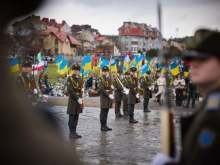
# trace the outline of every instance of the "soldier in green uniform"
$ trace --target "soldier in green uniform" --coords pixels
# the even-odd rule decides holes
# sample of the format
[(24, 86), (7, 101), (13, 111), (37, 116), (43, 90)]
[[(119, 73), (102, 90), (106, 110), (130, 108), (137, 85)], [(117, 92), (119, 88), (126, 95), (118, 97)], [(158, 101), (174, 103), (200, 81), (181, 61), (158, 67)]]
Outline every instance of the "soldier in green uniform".
[[(114, 90), (115, 106), (115, 114), (117, 118), (120, 118), (124, 116), (120, 113), (120, 111), (121, 103), (123, 99), (123, 92), (122, 94), (123, 89), (119, 82), (120, 81), (121, 81), (121, 76), (123, 71), (119, 69), (117, 73), (117, 78), (114, 78), (113, 85), (115, 87)], [(119, 78), (119, 81), (118, 80)]]
[[(20, 98), (27, 101), (31, 104), (36, 104), (36, 100), (33, 96), (37, 94), (38, 92), (36, 88), (37, 87), (33, 87), (34, 84), (30, 82), (34, 80), (32, 75), (30, 73), (32, 64), (30, 60), (23, 60), (22, 65), (22, 72), (17, 78), (16, 85), (18, 93), (19, 98)], [(23, 98), (26, 97), (27, 95), (27, 98)]]
[(107, 77), (109, 70), (110, 69), (106, 66), (105, 65), (102, 69), (102, 75), (99, 79), (99, 83), (100, 97), (100, 115), (101, 131), (111, 131), (112, 129), (107, 126), (107, 120), (109, 109), (110, 108), (112, 108), (112, 104), (111, 100), (115, 98), (114, 97), (111, 93), (110, 95), (110, 88), (112, 88), (113, 90), (114, 87), (110, 85), (110, 82), (108, 77)]
[(138, 121), (134, 119), (134, 106), (136, 103), (136, 98), (137, 98), (141, 97), (138, 95), (140, 94), (136, 92), (136, 89), (138, 81), (136, 77), (134, 75), (137, 70), (135, 67), (131, 67), (130, 70), (130, 77), (128, 79), (128, 88), (130, 89), (128, 97), (128, 101), (129, 115), (130, 117), (129, 122), (132, 123), (138, 123)]
[[(124, 94), (123, 94), (123, 108), (124, 116), (128, 116), (129, 115), (128, 110), (128, 95)], [(130, 75), (130, 73), (128, 70), (126, 73), (125, 71), (125, 76), (122, 81), (123, 84), (125, 88), (128, 88), (128, 79)]]
[(162, 154), (157, 154), (153, 161), (155, 165), (160, 164), (165, 164), (169, 165), (173, 164), (186, 165), (220, 165), (220, 158), (219, 154), (220, 146), (220, 102), (220, 48), (219, 44), (220, 42), (220, 32), (207, 30), (205, 29), (197, 30), (192, 41), (187, 44), (188, 50), (184, 53), (183, 58), (184, 61), (190, 61), (191, 66), (190, 73), (190, 79), (201, 88), (203, 93), (205, 97), (199, 109), (195, 113), (190, 116), (186, 117), (182, 117), (181, 121), (182, 149), (181, 158), (180, 160), (172, 159)]
[(150, 112), (152, 111), (148, 110), (149, 99), (152, 98), (151, 87), (150, 75), (151, 73), (152, 72), (148, 71), (146, 72), (146, 76), (143, 80), (141, 85), (144, 90), (144, 95), (143, 93), (144, 100), (143, 104), (144, 110), (142, 111), (146, 112)]
[(79, 95), (81, 91), (84, 92), (84, 90), (85, 89), (81, 89), (80, 84), (81, 82), (81, 78), (79, 75), (80, 67), (78, 64), (74, 64), (72, 67), (73, 73), (71, 77), (70, 75), (67, 79), (67, 91), (69, 94), (68, 104), (67, 109), (67, 113), (69, 116), (68, 124), (70, 133), (69, 136), (69, 138), (77, 139), (78, 138), (82, 138), (82, 136), (77, 134), (76, 131), (77, 126), (78, 124), (79, 114), (82, 113), (82, 110), (79, 105), (83, 103), (83, 101), (79, 96)]

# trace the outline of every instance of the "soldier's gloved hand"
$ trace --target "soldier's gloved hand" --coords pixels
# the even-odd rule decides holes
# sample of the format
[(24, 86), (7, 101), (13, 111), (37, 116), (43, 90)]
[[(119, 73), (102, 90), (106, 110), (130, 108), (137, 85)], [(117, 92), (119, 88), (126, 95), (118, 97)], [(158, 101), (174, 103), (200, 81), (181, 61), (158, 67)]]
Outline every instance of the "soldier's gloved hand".
[(114, 97), (111, 93), (109, 96), (110, 99), (114, 99)]
[(149, 90), (151, 90), (151, 87), (149, 87)]
[(84, 94), (84, 88), (81, 89)]
[(136, 98), (139, 98), (140, 97), (139, 94), (140, 93), (136, 94)]
[(38, 90), (36, 88), (33, 90), (34, 94), (37, 94), (38, 92)]
[(80, 98), (77, 100), (79, 104), (82, 104), (83, 103), (83, 99)]
[(114, 86), (112, 85), (111, 84), (111, 88), (114, 89)]
[(169, 157), (161, 153), (157, 153), (155, 157), (153, 159), (152, 163), (150, 164), (155, 165), (164, 165), (164, 164), (169, 162), (170, 163), (178, 163), (179, 161), (179, 157), (174, 157), (176, 158)]
[(124, 88), (123, 91), (124, 92), (127, 90)]

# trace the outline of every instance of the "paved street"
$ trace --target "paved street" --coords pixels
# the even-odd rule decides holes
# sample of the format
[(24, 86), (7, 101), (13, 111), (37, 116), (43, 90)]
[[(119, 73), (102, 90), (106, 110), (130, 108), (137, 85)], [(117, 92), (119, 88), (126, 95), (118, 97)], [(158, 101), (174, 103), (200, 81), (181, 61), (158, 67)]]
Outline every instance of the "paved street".
[[(86, 164), (121, 164), (136, 165), (149, 164), (156, 153), (160, 151), (161, 147), (160, 125), (159, 121), (160, 117), (160, 110), (153, 110), (151, 113), (145, 113), (140, 109), (135, 109), (135, 118), (140, 122), (137, 124), (130, 124), (128, 121), (128, 117), (124, 117), (116, 120), (114, 113), (114, 109), (110, 109), (108, 119), (108, 124), (114, 131), (102, 132), (100, 130), (99, 113), (100, 109), (96, 107), (85, 107), (82, 115), (81, 113), (79, 120), (79, 124), (77, 128), (77, 133), (83, 136), (82, 139), (69, 139), (69, 132), (67, 124), (68, 120), (68, 116), (66, 113), (66, 106), (48, 106), (48, 111), (56, 118), (56, 122), (60, 132), (67, 146), (70, 150), (75, 147), (82, 161)], [(192, 108), (187, 110), (180, 107), (179, 109), (174, 110), (175, 114), (175, 119), (177, 119), (175, 125), (176, 144), (177, 152), (181, 151), (180, 150), (179, 135), (179, 129), (180, 125), (178, 120), (180, 115), (186, 115), (192, 112)], [(157, 109), (159, 106), (155, 103), (151, 101), (150, 107), (154, 106)], [(89, 99), (93, 102), (100, 101), (97, 99)], [(48, 104), (43, 104), (46, 106)]]

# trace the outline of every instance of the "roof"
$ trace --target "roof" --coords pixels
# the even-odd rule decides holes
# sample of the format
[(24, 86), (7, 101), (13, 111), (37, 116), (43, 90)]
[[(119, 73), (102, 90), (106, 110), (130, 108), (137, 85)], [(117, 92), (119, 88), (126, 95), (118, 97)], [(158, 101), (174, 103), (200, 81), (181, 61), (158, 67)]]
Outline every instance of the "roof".
[(67, 33), (61, 30), (54, 29), (52, 28), (48, 28), (48, 29), (40, 31), (40, 34), (38, 34), (42, 36), (46, 35), (53, 34), (62, 42), (64, 42), (67, 37), (69, 38), (70, 42), (72, 45), (76, 45), (81, 46), (81, 45), (74, 37)]

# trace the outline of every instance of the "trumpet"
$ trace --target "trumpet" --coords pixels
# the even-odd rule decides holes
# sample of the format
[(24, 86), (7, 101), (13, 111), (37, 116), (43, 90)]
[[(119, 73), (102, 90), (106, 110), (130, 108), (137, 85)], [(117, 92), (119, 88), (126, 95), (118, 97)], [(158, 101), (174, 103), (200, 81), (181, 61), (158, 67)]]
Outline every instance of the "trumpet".
[(118, 77), (116, 77), (116, 78), (122, 87), (123, 89), (123, 91), (120, 91), (123, 93), (127, 95), (128, 95), (130, 89), (125, 88)]

